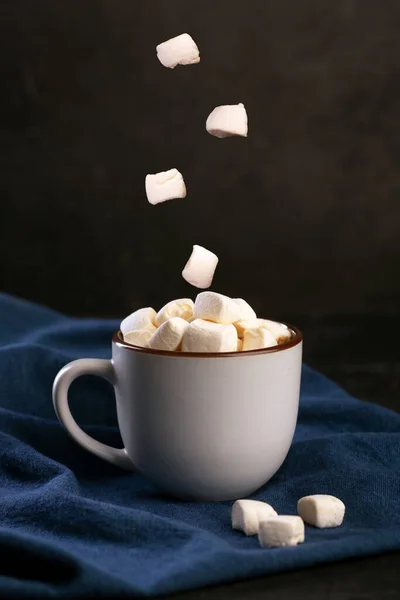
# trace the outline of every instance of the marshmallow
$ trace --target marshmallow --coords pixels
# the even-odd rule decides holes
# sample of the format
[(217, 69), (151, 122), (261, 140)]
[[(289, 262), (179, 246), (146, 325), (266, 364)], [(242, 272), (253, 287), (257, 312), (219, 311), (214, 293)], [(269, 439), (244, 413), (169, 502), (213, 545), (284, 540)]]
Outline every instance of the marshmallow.
[(150, 204), (155, 205), (170, 200), (180, 198), (185, 198), (187, 193), (185, 184), (181, 173), (176, 169), (174, 168), (167, 171), (154, 174), (148, 174), (145, 179), (145, 187), (147, 198)]
[(149, 340), (152, 334), (152, 332), (148, 330), (137, 330), (130, 332), (126, 333), (123, 337), (124, 341), (133, 345), (143, 347), (149, 347)]
[(255, 327), (244, 330), (243, 339), (242, 351), (252, 350), (270, 347), (277, 345), (277, 341), (270, 331), (265, 328), (261, 327)]
[(305, 522), (319, 528), (328, 528), (337, 527), (341, 525), (343, 521), (345, 512), (345, 505), (341, 500), (333, 496), (320, 494), (303, 497), (299, 500), (297, 505), (298, 513)]
[(245, 331), (253, 328), (258, 327), (257, 320), (258, 319), (254, 319), (252, 320), (240, 320), (235, 322), (234, 325), (237, 331), (237, 334), (240, 339), (243, 339)]
[(233, 299), (235, 303), (239, 306), (240, 312), (240, 320), (236, 321), (234, 324), (237, 330), (238, 337), (242, 339), (246, 329), (249, 329), (257, 326), (257, 317), (255, 312), (249, 304), (245, 300), (238, 298), (240, 299)]
[(173, 300), (166, 304), (157, 314), (154, 320), (155, 326), (160, 326), (164, 322), (173, 317), (180, 317), (185, 320), (188, 321), (193, 318), (193, 312), (194, 304), (192, 300), (188, 298), (183, 298), (181, 299)]
[(170, 319), (162, 323), (149, 339), (149, 347), (153, 349), (169, 351), (177, 351), (181, 345), (182, 339), (186, 330), (189, 326), (189, 323), (180, 317), (173, 317)]
[(224, 295), (209, 291), (198, 293), (195, 301), (194, 310), (194, 316), (197, 318), (215, 322), (222, 324), (232, 324), (241, 319), (240, 306), (232, 299)]
[(290, 330), (285, 326), (277, 322), (264, 319), (257, 319), (258, 326), (268, 329), (272, 333), (276, 340), (278, 344), (280, 344), (288, 341), (292, 338), (292, 334)]
[(156, 328), (154, 324), (154, 320), (156, 316), (156, 313), (154, 309), (150, 307), (146, 307), (138, 310), (134, 312), (128, 316), (121, 322), (120, 326), (120, 330), (124, 337), (128, 333), (133, 331), (142, 330), (148, 330), (152, 332), (156, 330)]
[(196, 319), (189, 324), (185, 332), (182, 343), (182, 352), (205, 352), (209, 353), (222, 352), (237, 352), (237, 335), (236, 330), (233, 325), (226, 325), (214, 323), (200, 319)]
[(259, 523), (268, 518), (277, 515), (276, 511), (268, 504), (260, 501), (250, 500), (237, 500), (232, 507), (232, 529), (243, 531), (248, 536), (257, 534), (259, 530)]
[(212, 135), (218, 138), (224, 138), (232, 136), (240, 136), (247, 137), (248, 129), (248, 117), (244, 105), (240, 103), (236, 105), (225, 105), (216, 107), (209, 115), (206, 122), (206, 130)]
[(258, 535), (259, 541), (262, 547), (280, 547), (295, 546), (300, 543), (304, 542), (305, 530), (303, 520), (298, 516), (291, 516), (281, 515), (279, 516), (272, 516), (261, 522), (260, 521)]
[(157, 56), (162, 65), (169, 68), (175, 68), (178, 64), (185, 65), (195, 64), (200, 62), (199, 50), (196, 44), (190, 35), (185, 33), (168, 40), (156, 46)]
[(242, 351), (243, 342), (242, 339), (238, 338), (237, 343), (237, 350), (238, 352)]
[(257, 318), (257, 315), (253, 309), (244, 299), (240, 298), (236, 298), (232, 300), (238, 305), (240, 312), (240, 320), (244, 320), (249, 321), (254, 320), (254, 322)]
[(219, 259), (215, 254), (201, 246), (197, 245), (194, 245), (191, 255), (182, 272), (182, 276), (187, 282), (196, 287), (201, 289), (205, 289), (211, 286), (213, 278)]

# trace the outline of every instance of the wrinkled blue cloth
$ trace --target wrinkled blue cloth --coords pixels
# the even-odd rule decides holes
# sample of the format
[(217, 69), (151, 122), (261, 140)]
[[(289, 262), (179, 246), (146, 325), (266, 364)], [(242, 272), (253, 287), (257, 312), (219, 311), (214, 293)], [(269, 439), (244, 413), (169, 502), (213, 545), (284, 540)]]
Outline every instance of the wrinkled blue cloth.
[[(346, 558), (400, 549), (400, 415), (374, 405), (355, 400), (333, 383), (305, 366), (303, 372), (300, 415), (294, 442), (285, 463), (273, 480), (253, 497), (267, 501), (280, 513), (295, 514), (297, 498), (314, 493), (328, 493), (340, 497), (347, 506), (345, 522), (340, 528), (322, 530), (306, 527), (306, 543), (294, 548), (262, 550), (256, 541), (230, 529), (230, 503), (195, 503), (174, 501), (165, 497), (141, 475), (121, 471), (88, 454), (71, 440), (55, 418), (51, 400), (52, 382), (59, 369), (68, 362), (79, 357), (110, 357), (110, 335), (117, 326), (115, 321), (70, 318), (33, 304), (0, 294), (0, 437), (1, 441), (0, 562), (0, 596), (61, 596), (154, 595), (267, 574)], [(71, 411), (88, 432), (103, 441), (115, 445), (120, 444), (111, 385), (88, 375), (71, 386)]]

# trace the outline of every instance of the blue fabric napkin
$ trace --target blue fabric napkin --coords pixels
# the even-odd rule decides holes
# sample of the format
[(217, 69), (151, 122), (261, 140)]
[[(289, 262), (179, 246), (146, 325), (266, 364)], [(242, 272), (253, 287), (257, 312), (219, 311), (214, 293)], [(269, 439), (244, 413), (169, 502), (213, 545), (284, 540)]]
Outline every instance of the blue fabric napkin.
[[(341, 528), (322, 530), (306, 527), (306, 543), (294, 548), (262, 550), (256, 541), (230, 529), (230, 503), (195, 503), (174, 501), (165, 497), (141, 475), (123, 472), (88, 454), (71, 440), (56, 420), (51, 401), (52, 382), (59, 369), (68, 362), (79, 357), (110, 357), (110, 335), (117, 326), (115, 321), (75, 319), (6, 295), (0, 295), (0, 434), (1, 448), (0, 555), (0, 596), (37, 595), (43, 598), (55, 595), (62, 597), (118, 594), (153, 595), (257, 576), (347, 558), (400, 549), (400, 415), (354, 399), (329, 380), (306, 367), (303, 372), (300, 414), (294, 442), (284, 465), (270, 483), (253, 496), (257, 499), (269, 501), (279, 513), (295, 514), (298, 497), (315, 493), (328, 493), (340, 497), (347, 506), (345, 521)], [(72, 412), (88, 432), (103, 441), (115, 445), (119, 443), (112, 389), (103, 381), (87, 376), (71, 386)]]

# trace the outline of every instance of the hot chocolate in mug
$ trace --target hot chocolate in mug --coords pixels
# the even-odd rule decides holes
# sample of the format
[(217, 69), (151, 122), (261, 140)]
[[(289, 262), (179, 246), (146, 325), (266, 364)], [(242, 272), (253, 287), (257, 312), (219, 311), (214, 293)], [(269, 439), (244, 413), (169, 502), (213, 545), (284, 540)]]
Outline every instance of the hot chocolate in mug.
[[(114, 334), (112, 342), (112, 360), (80, 359), (67, 364), (57, 375), (53, 388), (53, 401), (57, 417), (75, 441), (88, 451), (123, 469), (138, 470), (165, 491), (177, 498), (200, 500), (231, 500), (248, 496), (265, 484), (282, 465), (292, 442), (298, 414), (302, 358), (302, 333), (294, 327), (284, 324), (293, 333), (290, 340), (277, 346), (242, 352), (208, 354), (158, 351), (125, 343), (119, 331)], [(106, 445), (89, 436), (78, 426), (69, 409), (68, 388), (77, 377), (88, 374), (102, 376), (114, 386), (118, 421), (124, 448), (120, 449)]]

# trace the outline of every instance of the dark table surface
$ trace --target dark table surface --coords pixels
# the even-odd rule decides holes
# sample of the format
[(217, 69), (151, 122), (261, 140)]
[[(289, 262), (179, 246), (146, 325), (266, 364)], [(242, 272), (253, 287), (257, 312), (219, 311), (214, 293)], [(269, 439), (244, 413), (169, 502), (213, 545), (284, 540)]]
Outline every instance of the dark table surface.
[[(304, 348), (304, 361), (335, 381), (354, 396), (366, 401), (370, 401), (400, 412), (400, 354), (395, 345), (396, 332), (400, 332), (400, 317), (341, 317), (322, 318), (290, 318), (290, 322), (297, 325), (303, 332), (305, 341)], [(247, 599), (270, 598), (276, 600), (290, 599), (333, 600), (398, 600), (400, 596), (400, 552), (390, 554), (336, 563), (235, 583), (168, 596), (169, 600), (198, 600)]]

